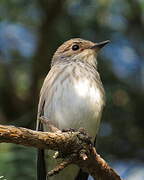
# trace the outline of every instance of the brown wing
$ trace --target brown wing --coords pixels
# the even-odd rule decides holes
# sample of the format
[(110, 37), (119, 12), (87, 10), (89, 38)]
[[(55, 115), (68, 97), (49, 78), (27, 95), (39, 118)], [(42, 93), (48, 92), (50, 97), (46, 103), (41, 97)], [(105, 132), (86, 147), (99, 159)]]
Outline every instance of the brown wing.
[(53, 66), (46, 77), (42, 86), (40, 93), (38, 108), (37, 119), (36, 130), (38, 130), (39, 124), (39, 117), (43, 116), (44, 114), (44, 106), (46, 101), (50, 101), (51, 99), (52, 93), (53, 92), (49, 90), (53, 87), (53, 86), (55, 82), (59, 76), (64, 70), (64, 68), (57, 66)]

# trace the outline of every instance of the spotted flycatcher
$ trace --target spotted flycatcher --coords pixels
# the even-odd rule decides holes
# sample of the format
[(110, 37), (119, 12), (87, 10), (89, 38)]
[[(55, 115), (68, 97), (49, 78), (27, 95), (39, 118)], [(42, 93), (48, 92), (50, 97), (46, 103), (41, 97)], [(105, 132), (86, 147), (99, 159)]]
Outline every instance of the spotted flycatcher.
[[(51, 121), (54, 126), (61, 130), (70, 128), (77, 129), (81, 127), (87, 130), (88, 134), (92, 137), (93, 142), (95, 138), (99, 128), (100, 120), (104, 104), (105, 104), (105, 95), (102, 83), (99, 74), (97, 70), (97, 54), (101, 48), (110, 41), (107, 41), (96, 43), (78, 38), (67, 41), (59, 47), (52, 58), (51, 69), (45, 79), (40, 93), (40, 97), (39, 101), (38, 112), (37, 129), (43, 126), (43, 130), (46, 131), (47, 127), (39, 121), (39, 117), (43, 116), (47, 118)], [(54, 167), (55, 161), (52, 157), (48, 155), (44, 157), (44, 151), (40, 150), (39, 152), (38, 163), (38, 180), (46, 180), (46, 173), (48, 169), (52, 169)], [(74, 180), (77, 175), (78, 167), (71, 165), (65, 169), (57, 175), (50, 178), (50, 180)], [(46, 171), (45, 169), (45, 164), (44, 159), (49, 159), (47, 164), (48, 168)]]

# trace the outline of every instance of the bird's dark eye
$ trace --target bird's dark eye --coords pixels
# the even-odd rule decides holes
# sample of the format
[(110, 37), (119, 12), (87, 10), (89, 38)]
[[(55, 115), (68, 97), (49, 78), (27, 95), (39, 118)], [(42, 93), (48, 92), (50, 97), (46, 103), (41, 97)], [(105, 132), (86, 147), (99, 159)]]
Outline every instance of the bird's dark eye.
[(73, 45), (72, 48), (73, 51), (75, 51), (79, 49), (80, 48), (79, 45)]

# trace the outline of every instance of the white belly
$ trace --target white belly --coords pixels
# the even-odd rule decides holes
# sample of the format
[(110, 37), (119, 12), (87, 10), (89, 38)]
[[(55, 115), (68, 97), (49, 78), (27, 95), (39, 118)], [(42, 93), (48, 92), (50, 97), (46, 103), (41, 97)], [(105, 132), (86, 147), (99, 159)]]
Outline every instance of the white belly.
[[(103, 106), (104, 102), (103, 97), (103, 92), (102, 94), (96, 84), (100, 82), (95, 82), (95, 80), (100, 80), (98, 75), (95, 71), (95, 68), (91, 73), (91, 67), (90, 67), (88, 76), (93, 80), (93, 83), (90, 83), (85, 76), (86, 70), (81, 63), (80, 70), (76, 68), (75, 64), (70, 64), (64, 69), (65, 73), (62, 73), (55, 79), (50, 73), (44, 83), (42, 91), (43, 99), (45, 100), (44, 109), (44, 116), (48, 118), (54, 125), (60, 129), (71, 128), (78, 129), (81, 127), (85, 128), (88, 132), (90, 136), (92, 136), (94, 140), (98, 130), (101, 113)], [(69, 177), (69, 180), (73, 180), (78, 172), (79, 168), (73, 165), (71, 165), (65, 169), (57, 175), (49, 179), (54, 180), (65, 180)], [(55, 161), (49, 153), (49, 156), (45, 156), (48, 158), (48, 166), (49, 170), (56, 166), (56, 159)], [(73, 72), (72, 71), (75, 67), (75, 72), (74, 72), (77, 77), (77, 79), (72, 79)], [(78, 79), (80, 76), (84, 78), (82, 80)], [(47, 85), (49, 81), (50, 86)], [(54, 73), (58, 73), (58, 68), (57, 71)], [(73, 65), (73, 68), (70, 67)], [(97, 76), (97, 79), (94, 78)]]
[[(86, 129), (90, 135), (90, 136), (95, 137), (96, 134), (98, 130), (101, 113), (103, 105), (103, 98), (98, 88), (94, 85), (90, 85), (89, 81), (86, 79), (73, 81), (74, 85), (73, 87), (71, 82), (69, 77), (68, 79), (66, 79), (64, 83), (60, 84), (58, 84), (51, 89), (51, 91), (54, 91), (51, 101), (53, 103), (45, 103), (44, 112), (44, 116), (48, 117), (59, 129), (72, 128), (78, 129), (78, 128), (82, 127)], [(57, 88), (61, 86), (63, 88)]]

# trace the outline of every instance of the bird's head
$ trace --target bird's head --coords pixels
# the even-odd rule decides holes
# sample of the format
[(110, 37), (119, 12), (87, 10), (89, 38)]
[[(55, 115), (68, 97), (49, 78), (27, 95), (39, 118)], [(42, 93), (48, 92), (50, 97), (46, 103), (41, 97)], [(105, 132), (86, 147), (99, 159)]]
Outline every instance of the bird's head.
[(55, 53), (53, 57), (52, 64), (52, 65), (56, 63), (56, 62), (65, 61), (71, 61), (76, 60), (85, 61), (92, 64), (96, 63), (96, 57), (100, 49), (106, 45), (106, 44), (110, 42), (109, 40), (98, 43), (94, 43), (90, 41), (81, 39), (79, 38), (75, 38), (67, 41), (60, 46)]

